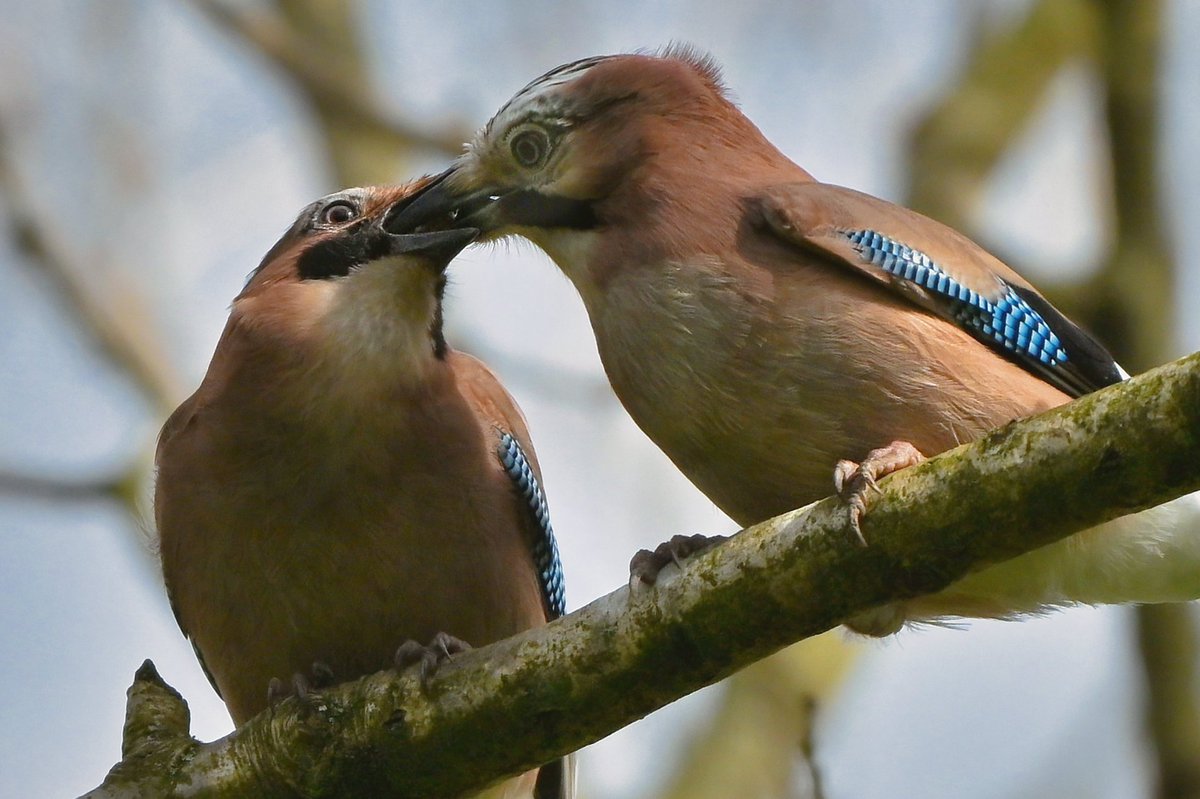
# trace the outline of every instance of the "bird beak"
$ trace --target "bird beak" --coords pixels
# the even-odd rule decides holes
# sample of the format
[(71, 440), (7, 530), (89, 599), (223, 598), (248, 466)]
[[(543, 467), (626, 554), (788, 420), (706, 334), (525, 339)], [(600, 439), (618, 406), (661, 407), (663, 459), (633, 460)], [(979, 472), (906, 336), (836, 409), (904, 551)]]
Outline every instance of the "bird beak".
[(476, 236), (480, 229), (487, 231), (502, 224), (488, 213), (504, 195), (489, 188), (477, 190), (457, 188), (458, 167), (453, 166), (434, 178), (420, 191), (409, 196), (392, 208), (383, 222), (384, 229), (390, 233), (400, 235), (422, 234), (426, 231), (445, 231), (459, 228), (476, 229)]
[(383, 251), (386, 256), (417, 255), (428, 261), (440, 270), (444, 270), (457, 254), (479, 236), (480, 232), (478, 228), (457, 228), (455, 229), (399, 234), (385, 230)]
[(384, 222), (385, 229), (393, 233), (416, 232), (466, 227), (478, 228), (485, 236), (503, 228), (520, 227), (591, 229), (598, 225), (592, 201), (544, 193), (535, 189), (464, 185), (466, 178), (455, 165), (436, 177), (424, 188), (393, 209)]

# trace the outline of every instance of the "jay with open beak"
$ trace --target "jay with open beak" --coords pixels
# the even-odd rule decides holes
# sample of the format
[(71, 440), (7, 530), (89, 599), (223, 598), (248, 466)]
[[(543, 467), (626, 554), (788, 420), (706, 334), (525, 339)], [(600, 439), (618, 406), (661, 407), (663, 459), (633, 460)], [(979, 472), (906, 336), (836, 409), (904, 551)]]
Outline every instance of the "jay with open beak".
[[(591, 320), (601, 360), (616, 394), (638, 425), (708, 497), (740, 524), (748, 525), (817, 500), (835, 488), (849, 503), (851, 528), (863, 544), (859, 524), (874, 480), (1020, 417), (1056, 406), (1125, 377), (1106, 349), (1058, 311), (1023, 278), (964, 236), (924, 216), (866, 194), (819, 182), (780, 152), (728, 99), (713, 61), (677, 47), (662, 54), (594, 57), (558, 67), (526, 86), (504, 105), (451, 167), (393, 220), (394, 229), (431, 230), (463, 225), (481, 229), (483, 239), (519, 234), (542, 248), (576, 286)], [(1159, 602), (1200, 596), (1200, 502), (1193, 496), (1074, 535), (1062, 542), (971, 575), (939, 594), (881, 608), (849, 622), (858, 631), (883, 636), (911, 621), (959, 616), (1006, 617), (1072, 603)], [(656, 563), (638, 566), (652, 580)]]
[[(564, 614), (562, 571), (526, 423), (513, 400), (484, 364), (447, 346), (442, 330), (444, 268), (478, 231), (454, 230), (408, 235), (390, 234), (381, 223), (423, 184), (414, 187), (349, 189), (311, 204), (266, 256), (236, 300), (202, 385), (165, 423), (158, 446), (155, 509), (165, 581), (176, 617), (238, 726), (287, 693), (306, 695), (310, 687), (420, 661), (423, 679), (465, 643), (483, 646)], [(492, 787), (484, 796), (564, 799), (573, 795), (573, 760), (568, 758)]]

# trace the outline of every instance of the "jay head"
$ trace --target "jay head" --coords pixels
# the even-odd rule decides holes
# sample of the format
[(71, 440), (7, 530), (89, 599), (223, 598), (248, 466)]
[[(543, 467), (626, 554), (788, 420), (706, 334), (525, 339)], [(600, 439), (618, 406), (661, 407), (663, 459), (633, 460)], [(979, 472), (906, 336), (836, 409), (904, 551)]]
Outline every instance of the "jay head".
[[(738, 201), (765, 180), (811, 180), (807, 173), (780, 153), (727, 97), (716, 63), (687, 49), (674, 49), (661, 57), (634, 55), (593, 57), (562, 66), (538, 78), (510, 99), (467, 146), (465, 154), (395, 221), (397, 225), (424, 228), (470, 225), (481, 228), (484, 240), (514, 233), (529, 239), (548, 253), (575, 284), (594, 313), (596, 296), (629, 261), (652, 263), (680, 247), (692, 252), (719, 252), (735, 245), (736, 225), (722, 225), (717, 220), (741, 218)], [(622, 235), (607, 238), (599, 233), (616, 230)], [(699, 227), (689, 223), (697, 218), (708, 221)]]
[[(307, 206), (251, 275), (233, 305), (233, 317), (245, 337), (257, 340), (279, 356), (304, 362), (309, 376), (328, 375), (334, 385), (344, 379), (359, 392), (376, 378), (393, 383), (406, 377), (416, 387), (449, 351), (443, 335), (442, 298), (446, 282), (445, 267), (479, 232), (469, 228), (403, 235), (388, 232), (382, 222), (412, 196), (419, 183), (410, 186), (351, 188), (325, 197)], [(315, 380), (313, 388), (322, 392), (334, 387)]]
[[(423, 231), (470, 225), (486, 239), (517, 233), (543, 248), (575, 285), (589, 314), (602, 362), (616, 394), (639, 426), (705, 494), (737, 522), (746, 526), (824, 497), (835, 487), (847, 501), (854, 534), (875, 479), (1001, 426), (1122, 379), (1123, 373), (1103, 347), (1059, 312), (1021, 276), (958, 232), (908, 209), (850, 189), (819, 182), (781, 153), (728, 98), (711, 59), (675, 47), (660, 55), (623, 55), (589, 58), (556, 68), (526, 86), (503, 106), (455, 162), (387, 223), (392, 230)], [(1191, 586), (1156, 584), (1160, 549), (1168, 539), (1157, 527), (1073, 539), (982, 572), (932, 597), (890, 606), (853, 626), (877, 634), (895, 631), (906, 620), (961, 615), (1002, 617), (1055, 604), (1190, 599)], [(1063, 589), (1068, 563), (1076, 586)]]

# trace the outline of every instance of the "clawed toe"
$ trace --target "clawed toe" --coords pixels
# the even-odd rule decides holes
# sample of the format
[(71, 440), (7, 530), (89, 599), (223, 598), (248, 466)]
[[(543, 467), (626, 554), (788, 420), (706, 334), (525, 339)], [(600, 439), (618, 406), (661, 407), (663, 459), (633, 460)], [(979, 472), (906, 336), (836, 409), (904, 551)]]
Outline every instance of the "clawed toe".
[(327, 664), (320, 661), (315, 661), (312, 666), (312, 687), (319, 690), (333, 686), (337, 681), (333, 669)]
[(269, 681), (267, 691), (268, 708), (272, 711), (283, 701), (290, 696), (290, 691), (285, 686), (282, 680), (277, 677), (272, 677)]
[(294, 673), (287, 685), (279, 677), (272, 677), (268, 683), (267, 692), (268, 708), (273, 711), (281, 702), (290, 697), (296, 697), (302, 704), (309, 705), (320, 690), (334, 685), (336, 680), (333, 670), (325, 663), (319, 661), (312, 664), (311, 677), (299, 672)]
[(637, 551), (629, 563), (631, 587), (639, 582), (651, 585), (655, 584), (662, 569), (672, 563), (681, 568), (684, 559), (704, 551), (728, 539), (726, 535), (707, 536), (696, 534), (691, 536), (681, 535), (673, 536), (670, 540), (661, 544), (652, 551), (644, 549)]
[(919, 464), (926, 458), (914, 445), (905, 441), (894, 441), (888, 446), (870, 451), (860, 464), (846, 459), (838, 461), (834, 469), (834, 485), (838, 496), (842, 498), (847, 507), (850, 528), (860, 546), (867, 547), (867, 542), (861, 530), (861, 521), (867, 510), (866, 496), (870, 491), (881, 492), (877, 482), (881, 478), (907, 467)]
[(429, 684), (438, 669), (456, 655), (471, 649), (469, 644), (444, 632), (438, 632), (426, 647), (413, 640), (404, 641), (397, 649), (394, 659), (394, 665), (397, 671), (403, 671), (415, 664), (419, 664), (419, 677), (423, 690), (428, 690)]

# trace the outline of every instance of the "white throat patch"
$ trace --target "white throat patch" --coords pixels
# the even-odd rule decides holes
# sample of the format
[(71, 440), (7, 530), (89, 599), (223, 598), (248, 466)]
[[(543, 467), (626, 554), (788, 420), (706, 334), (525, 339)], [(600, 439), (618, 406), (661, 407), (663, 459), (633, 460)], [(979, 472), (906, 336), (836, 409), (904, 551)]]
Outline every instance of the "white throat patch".
[(430, 332), (437, 305), (433, 285), (437, 278), (422, 265), (398, 262), (399, 258), (384, 258), (365, 265), (339, 280), (335, 296), (322, 323), (328, 338), (327, 358), (338, 366), (348, 380), (360, 380), (368, 384), (380, 382), (419, 384), (436, 362)]

